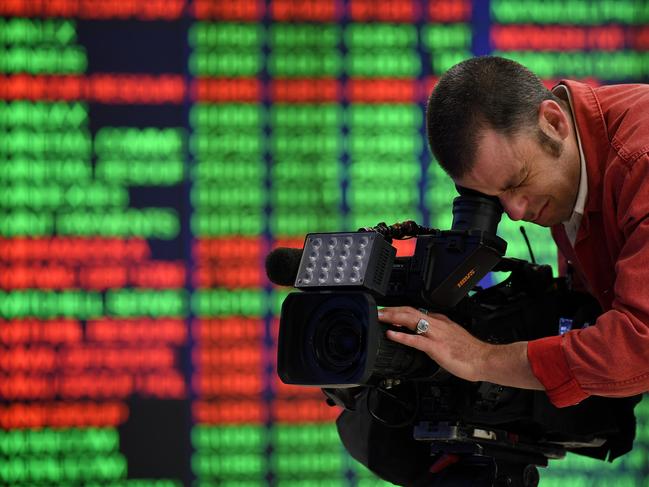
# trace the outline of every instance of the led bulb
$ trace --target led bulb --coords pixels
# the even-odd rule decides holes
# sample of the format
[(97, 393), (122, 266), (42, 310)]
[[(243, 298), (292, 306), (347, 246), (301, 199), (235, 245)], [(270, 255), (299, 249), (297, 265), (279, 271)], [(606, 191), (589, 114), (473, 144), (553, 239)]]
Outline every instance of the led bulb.
[(311, 283), (313, 276), (313, 274), (309, 272), (308, 272), (303, 275), (303, 276), (298, 282), (302, 284), (307, 284)]
[[(305, 241), (304, 255), (301, 261), (298, 275), (301, 279), (298, 286), (307, 288), (321, 286), (325, 288), (347, 286), (357, 288), (362, 285), (370, 288), (377, 286), (370, 264), (375, 261), (380, 252), (386, 252), (390, 245), (379, 240), (380, 235), (369, 232), (344, 232), (334, 234), (328, 233), (310, 234)], [(392, 266), (390, 261), (387, 267)]]

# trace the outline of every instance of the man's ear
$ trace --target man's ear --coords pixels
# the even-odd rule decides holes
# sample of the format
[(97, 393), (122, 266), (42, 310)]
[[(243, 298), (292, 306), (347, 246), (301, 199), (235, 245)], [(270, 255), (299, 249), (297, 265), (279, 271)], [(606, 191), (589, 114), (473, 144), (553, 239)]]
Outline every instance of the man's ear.
[(560, 104), (553, 100), (545, 100), (539, 105), (538, 117), (539, 127), (545, 134), (554, 139), (559, 138), (562, 140), (566, 139), (570, 133), (571, 120)]

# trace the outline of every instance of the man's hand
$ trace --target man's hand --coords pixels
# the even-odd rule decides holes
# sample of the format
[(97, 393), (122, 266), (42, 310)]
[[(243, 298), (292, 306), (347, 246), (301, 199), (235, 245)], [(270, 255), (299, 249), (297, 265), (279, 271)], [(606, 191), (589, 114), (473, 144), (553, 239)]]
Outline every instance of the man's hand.
[(424, 334), (414, 335), (388, 330), (387, 337), (394, 341), (421, 350), (450, 373), (468, 381), (486, 381), (506, 386), (542, 390), (542, 385), (533, 374), (527, 358), (527, 342), (521, 342), (505, 345), (495, 345), (484, 342), (474, 337), (462, 327), (444, 315), (431, 313), (425, 314), (410, 307), (390, 307), (379, 310), (380, 321), (415, 330), (420, 319), (424, 319), (430, 324), (428, 329)]

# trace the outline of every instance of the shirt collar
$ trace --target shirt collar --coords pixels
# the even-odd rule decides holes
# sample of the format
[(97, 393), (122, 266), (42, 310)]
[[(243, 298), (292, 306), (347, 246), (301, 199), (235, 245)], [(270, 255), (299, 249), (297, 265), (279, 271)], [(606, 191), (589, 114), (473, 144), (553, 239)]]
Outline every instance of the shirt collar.
[[(553, 93), (563, 99), (567, 100), (569, 106), (571, 111), (579, 151), (580, 159), (580, 178), (577, 198), (573, 209), (572, 214), (578, 213), (579, 215), (583, 215), (588, 192), (588, 188), (586, 166), (586, 162), (580, 137), (579, 132), (576, 126), (575, 118), (572, 106), (572, 99), (569, 91), (564, 85), (558, 85), (553, 89)], [(563, 223), (568, 223), (569, 220), (565, 222)]]

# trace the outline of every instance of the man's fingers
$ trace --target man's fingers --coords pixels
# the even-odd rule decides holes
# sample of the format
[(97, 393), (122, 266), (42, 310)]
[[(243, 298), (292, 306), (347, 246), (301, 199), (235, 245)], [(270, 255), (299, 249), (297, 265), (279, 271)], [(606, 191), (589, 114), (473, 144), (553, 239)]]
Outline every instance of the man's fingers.
[(420, 350), (420, 351), (427, 352), (430, 346), (431, 342), (422, 336), (403, 333), (390, 330), (386, 332), (388, 338), (394, 341), (413, 348)]
[(406, 327), (413, 330), (416, 328), (417, 323), (421, 317), (419, 312), (417, 312), (414, 308), (406, 307), (395, 307), (391, 308), (384, 308), (379, 311), (379, 321), (386, 322)]
[(379, 320), (386, 323), (392, 324), (398, 327), (404, 327), (416, 332), (419, 321), (423, 319), (430, 325), (424, 333), (428, 338), (432, 338), (438, 335), (438, 327), (450, 321), (446, 316), (439, 314), (426, 315), (419, 311), (411, 307), (403, 306), (405, 307), (390, 307), (381, 309), (378, 316)]

